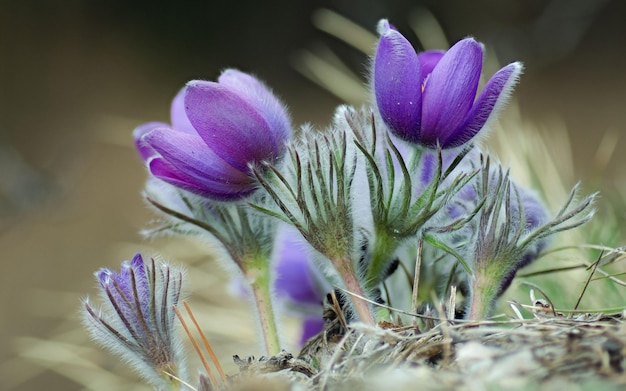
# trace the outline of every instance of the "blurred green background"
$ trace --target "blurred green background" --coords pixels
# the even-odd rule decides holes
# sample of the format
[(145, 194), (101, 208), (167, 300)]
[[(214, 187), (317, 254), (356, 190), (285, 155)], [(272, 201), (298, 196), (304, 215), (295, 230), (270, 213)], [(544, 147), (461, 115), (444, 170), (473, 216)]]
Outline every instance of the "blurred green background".
[[(54, 366), (46, 356), (56, 350), (28, 350), (36, 339), (48, 340), (76, 327), (79, 299), (94, 291), (93, 272), (102, 266), (116, 267), (137, 250), (160, 251), (167, 259), (202, 264), (201, 251), (181, 249), (170, 240), (144, 241), (138, 233), (152, 217), (139, 196), (146, 174), (132, 147), (131, 131), (137, 125), (150, 120), (168, 121), (170, 100), (188, 79), (215, 79), (222, 68), (235, 67), (263, 78), (289, 104), (295, 123), (327, 124), (341, 100), (312, 83), (295, 70), (303, 50), (314, 50), (325, 44), (358, 74), (366, 76), (367, 56), (316, 28), (314, 14), (322, 7), (336, 11), (372, 32), (378, 19), (386, 17), (417, 44), (409, 26), (426, 10), (433, 14), (451, 43), (470, 34), (486, 44), (489, 56), (503, 63), (521, 59), (527, 67), (516, 95), (523, 120), (548, 132), (551, 126), (566, 127), (571, 137), (575, 176), (584, 179), (589, 191), (601, 186), (619, 189), (624, 179), (626, 136), (626, 2), (617, 0), (409, 1), (201, 1), (3, 0), (0, 5), (0, 389), (15, 390), (51, 389), (78, 390), (84, 387), (45, 366)], [(229, 323), (209, 325), (225, 343), (220, 352), (227, 361), (231, 354), (255, 354), (254, 349), (233, 351), (227, 341), (251, 343), (255, 327), (244, 306), (228, 297), (224, 283), (215, 278), (214, 285), (194, 284), (194, 291), (204, 288), (217, 306), (227, 301), (238, 312), (223, 322), (242, 320), (245, 337), (228, 336)], [(220, 269), (211, 263), (204, 267), (208, 272)], [(615, 217), (619, 223), (625, 218), (620, 210)], [(606, 244), (624, 243), (619, 237)]]

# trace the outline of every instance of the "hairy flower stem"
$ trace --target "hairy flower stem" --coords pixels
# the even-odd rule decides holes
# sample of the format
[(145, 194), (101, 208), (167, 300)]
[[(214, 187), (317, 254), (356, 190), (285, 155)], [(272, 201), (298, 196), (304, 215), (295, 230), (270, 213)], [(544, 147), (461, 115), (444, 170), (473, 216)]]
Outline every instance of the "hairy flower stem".
[(258, 267), (251, 267), (246, 270), (246, 277), (250, 283), (251, 288), (253, 293), (259, 320), (263, 336), (266, 355), (273, 356), (280, 352), (280, 344), (274, 309), (272, 304), (270, 270), (266, 262), (264, 266)]
[[(348, 291), (362, 297), (367, 297), (357, 277), (352, 260), (348, 257), (342, 259), (332, 260), (343, 281)], [(351, 298), (354, 305), (354, 309), (360, 320), (366, 324), (371, 325), (375, 325), (375, 320), (372, 312), (367, 302), (357, 297), (353, 296)]]
[(499, 284), (503, 277), (503, 273), (499, 273), (499, 270), (493, 270), (497, 268), (479, 267), (472, 278), (471, 295), (470, 305), (467, 317), (470, 320), (483, 320), (488, 317), (499, 292), (500, 284)]
[(365, 280), (368, 288), (373, 288), (383, 281), (384, 275), (394, 253), (400, 244), (400, 240), (399, 240), (388, 233), (387, 230), (381, 228), (376, 230), (376, 235), (372, 250), (372, 254), (370, 264), (369, 264)]

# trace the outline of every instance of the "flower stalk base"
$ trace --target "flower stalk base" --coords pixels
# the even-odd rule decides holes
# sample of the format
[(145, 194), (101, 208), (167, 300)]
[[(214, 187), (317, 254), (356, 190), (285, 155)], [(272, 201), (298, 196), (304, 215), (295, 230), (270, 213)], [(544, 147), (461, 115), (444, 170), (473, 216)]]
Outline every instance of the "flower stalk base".
[(260, 269), (253, 269), (247, 273), (248, 280), (250, 281), (256, 309), (258, 314), (259, 323), (261, 327), (266, 355), (273, 356), (280, 352), (280, 344), (274, 309), (273, 308), (270, 287), (269, 267)]
[(375, 325), (375, 319), (368, 303), (364, 300), (356, 296), (367, 297), (356, 275), (353, 265), (352, 260), (348, 258), (349, 259), (343, 259), (336, 267), (340, 272), (341, 277), (345, 285), (348, 292), (352, 293), (357, 296), (350, 295), (353, 303), (355, 312), (358, 316), (359, 320), (368, 325)]
[(500, 287), (500, 282), (502, 281), (502, 277), (489, 276), (489, 268), (480, 268), (472, 278), (471, 295), (470, 306), (468, 310), (468, 319), (477, 321), (486, 319), (489, 315), (494, 303), (497, 299)]

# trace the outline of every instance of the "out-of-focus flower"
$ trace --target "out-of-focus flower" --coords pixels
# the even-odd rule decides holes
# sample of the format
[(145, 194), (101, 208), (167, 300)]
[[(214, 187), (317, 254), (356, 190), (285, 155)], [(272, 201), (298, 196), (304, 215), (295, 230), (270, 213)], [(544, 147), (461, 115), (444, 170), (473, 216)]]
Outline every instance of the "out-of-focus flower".
[(385, 20), (381, 20), (377, 28), (381, 36), (374, 61), (373, 78), (374, 93), (379, 112), (383, 120), (393, 133), (404, 140), (431, 148), (436, 147), (437, 143), (443, 148), (453, 148), (465, 144), (477, 134), (503, 105), (510, 94), (522, 70), (522, 64), (516, 61), (504, 67), (493, 75), (476, 99), (476, 95), (482, 68), (483, 46), (471, 38), (461, 40), (446, 52), (428, 51), (417, 54), (407, 39)]
[(291, 227), (283, 226), (278, 233), (274, 249), (274, 261), (276, 277), (274, 281), (274, 288), (277, 298), (281, 304), (289, 313), (302, 318), (303, 322), (300, 342), (301, 346), (310, 338), (320, 332), (324, 325), (322, 304), (324, 297), (332, 288), (313, 262), (311, 249), (307, 247), (300, 234)]
[(182, 271), (178, 269), (153, 260), (146, 265), (140, 254), (136, 254), (131, 261), (122, 262), (120, 273), (104, 268), (95, 274), (101, 286), (101, 295), (104, 303), (102, 310), (95, 310), (86, 299), (85, 303), (85, 323), (93, 339), (131, 364), (144, 379), (159, 389), (179, 389), (179, 382), (170, 376), (184, 377), (184, 365), (181, 351), (181, 342), (174, 329), (175, 314), (173, 308), (179, 301), (182, 279)]
[(139, 154), (146, 163), (152, 175), (178, 187), (204, 197), (220, 200), (235, 200), (245, 197), (255, 190), (256, 182), (250, 171), (249, 165), (259, 166), (262, 161), (276, 163), (284, 154), (286, 141), (291, 137), (291, 127), (289, 117), (284, 106), (260, 80), (236, 70), (230, 69), (222, 73), (217, 82), (190, 81), (173, 100), (171, 112), (172, 125), (155, 122), (144, 124), (135, 129), (133, 134)]

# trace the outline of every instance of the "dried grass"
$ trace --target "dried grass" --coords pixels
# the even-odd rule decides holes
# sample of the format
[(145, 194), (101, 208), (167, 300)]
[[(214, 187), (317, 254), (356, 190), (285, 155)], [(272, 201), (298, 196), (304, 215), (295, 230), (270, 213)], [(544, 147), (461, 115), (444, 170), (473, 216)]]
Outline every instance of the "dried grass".
[[(535, 307), (536, 313), (534, 319), (522, 319), (499, 322), (461, 322), (447, 321), (422, 334), (416, 327), (396, 327), (387, 323), (384, 327), (371, 327), (360, 324), (354, 325), (346, 336), (333, 346), (332, 354), (321, 357), (317, 370), (308, 377), (301, 372), (302, 360), (295, 359), (286, 353), (271, 359), (252, 360), (242, 367), (242, 378), (250, 385), (250, 373), (254, 378), (269, 376), (276, 382), (281, 378), (284, 385), (291, 384), (291, 389), (316, 390), (333, 390), (358, 389), (362, 391), (386, 389), (390, 390), (411, 389), (429, 390), (540, 389), (585, 389), (589, 387), (608, 389), (626, 387), (626, 326), (623, 321), (625, 314), (581, 314), (571, 317), (545, 314), (543, 308)], [(272, 360), (281, 365), (276, 366), (266, 365)]]

